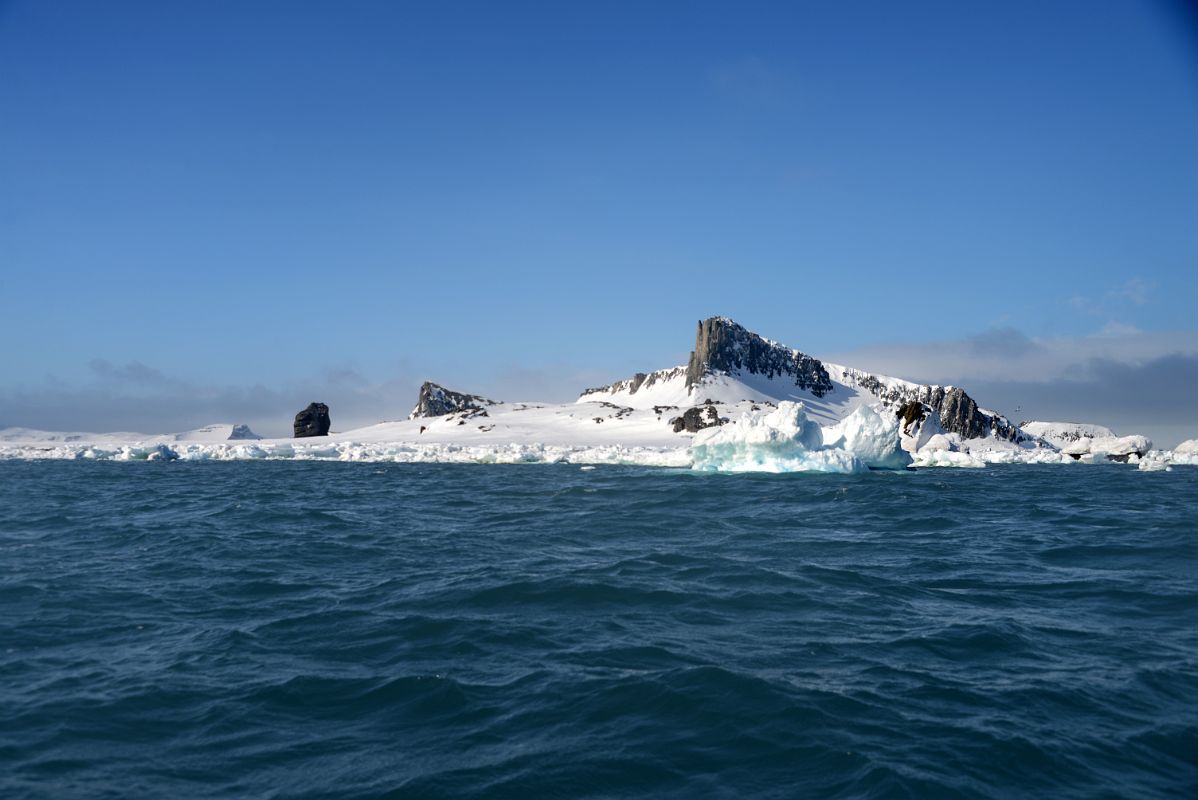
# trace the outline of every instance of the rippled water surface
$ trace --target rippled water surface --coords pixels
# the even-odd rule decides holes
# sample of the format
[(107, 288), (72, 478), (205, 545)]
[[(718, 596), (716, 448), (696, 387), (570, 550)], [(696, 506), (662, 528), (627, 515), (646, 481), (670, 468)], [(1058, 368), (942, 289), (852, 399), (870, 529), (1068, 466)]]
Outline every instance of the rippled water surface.
[(0, 463), (0, 795), (6, 798), (319, 797), (666, 797), (1198, 797), (1198, 468), (1146, 474), (1124, 467), (1017, 467), (852, 476), (712, 475), (639, 468), (556, 466), (437, 466), (309, 463)]

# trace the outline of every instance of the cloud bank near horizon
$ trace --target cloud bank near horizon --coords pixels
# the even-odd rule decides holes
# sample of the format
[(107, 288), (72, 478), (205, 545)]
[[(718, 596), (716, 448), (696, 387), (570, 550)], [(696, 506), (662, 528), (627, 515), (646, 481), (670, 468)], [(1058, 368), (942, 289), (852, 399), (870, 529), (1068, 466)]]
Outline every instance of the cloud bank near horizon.
[[(120, 365), (98, 358), (88, 364), (88, 379), (73, 384), (51, 376), (32, 386), (0, 387), (0, 428), (17, 427), (56, 431), (101, 432), (123, 431), (154, 434), (180, 432), (219, 422), (247, 424), (258, 434), (277, 437), (290, 436), (294, 414), (313, 401), (328, 402), (334, 430), (348, 430), (380, 422), (405, 418), (417, 401), (421, 379), (407, 373), (374, 382), (352, 368), (330, 367), (313, 377), (274, 387), (258, 383), (247, 385), (204, 385), (135, 360)], [(539, 368), (507, 366), (496, 369), (486, 380), (475, 382), (444, 379), (450, 387), (506, 400), (573, 401), (582, 388), (599, 383), (603, 373), (552, 365)]]

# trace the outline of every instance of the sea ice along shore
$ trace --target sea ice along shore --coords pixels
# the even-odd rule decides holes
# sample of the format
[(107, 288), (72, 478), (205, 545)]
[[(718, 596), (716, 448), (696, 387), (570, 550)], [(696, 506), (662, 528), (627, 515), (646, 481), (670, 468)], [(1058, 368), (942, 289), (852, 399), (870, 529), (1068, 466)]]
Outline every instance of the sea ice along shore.
[(1146, 470), (1165, 470), (1176, 464), (1198, 464), (1198, 439), (1183, 443), (1171, 452), (1154, 450), (1145, 436), (1119, 436), (1099, 425), (1034, 421), (1015, 424), (1001, 414), (982, 408), (960, 387), (920, 384), (826, 362), (757, 335), (723, 316), (701, 320), (688, 364), (635, 375), (609, 385), (583, 391), (575, 403), (502, 402), (425, 383), (408, 418), (341, 432), (330, 432), (330, 406), (314, 402), (297, 414), (293, 439), (262, 439), (244, 425), (223, 424), (170, 435), (62, 433), (13, 428), (0, 430), (0, 458), (51, 458), (121, 460), (192, 460), (281, 459), (413, 462), (632, 464), (713, 471), (848, 472), (929, 467), (980, 467), (993, 463), (1132, 463)]

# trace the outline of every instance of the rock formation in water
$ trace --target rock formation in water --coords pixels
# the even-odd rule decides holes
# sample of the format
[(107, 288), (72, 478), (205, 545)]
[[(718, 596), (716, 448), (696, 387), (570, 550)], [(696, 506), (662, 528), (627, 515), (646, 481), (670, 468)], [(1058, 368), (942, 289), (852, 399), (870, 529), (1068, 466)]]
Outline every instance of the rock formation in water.
[(304, 409), (296, 414), (294, 424), (294, 438), (302, 438), (328, 435), (331, 425), (328, 406), (323, 403), (312, 402)]

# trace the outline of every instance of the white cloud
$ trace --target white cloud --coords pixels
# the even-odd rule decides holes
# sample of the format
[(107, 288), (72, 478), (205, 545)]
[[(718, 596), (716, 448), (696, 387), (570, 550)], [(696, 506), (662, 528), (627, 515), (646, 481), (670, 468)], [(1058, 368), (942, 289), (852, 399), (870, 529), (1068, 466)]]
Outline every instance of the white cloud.
[(1133, 312), (1152, 302), (1152, 295), (1158, 284), (1138, 277), (1132, 277), (1123, 283), (1097, 295), (1075, 295), (1065, 299), (1065, 304), (1076, 310), (1092, 316), (1111, 317)]

